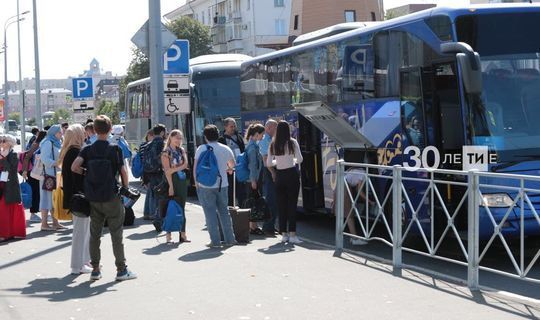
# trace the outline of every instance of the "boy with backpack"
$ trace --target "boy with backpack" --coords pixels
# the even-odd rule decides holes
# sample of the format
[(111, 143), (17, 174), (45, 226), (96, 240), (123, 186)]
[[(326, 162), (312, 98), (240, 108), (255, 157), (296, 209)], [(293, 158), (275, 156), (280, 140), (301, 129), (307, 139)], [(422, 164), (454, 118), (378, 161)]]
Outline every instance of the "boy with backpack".
[(228, 202), (228, 186), (227, 173), (232, 171), (235, 166), (235, 159), (232, 150), (227, 146), (217, 142), (219, 135), (216, 125), (207, 125), (204, 129), (203, 133), (207, 144), (199, 146), (195, 155), (194, 176), (198, 197), (204, 211), (207, 227), (211, 241), (207, 246), (212, 248), (221, 247), (221, 240), (218, 223), (221, 225), (226, 246), (234, 245), (236, 242), (231, 219), (227, 206)]
[(148, 206), (150, 215), (153, 219), (153, 224), (157, 232), (161, 232), (162, 218), (159, 209), (159, 196), (155, 193), (154, 188), (162, 182), (163, 178), (163, 170), (161, 160), (161, 154), (164, 149), (164, 139), (166, 135), (166, 127), (162, 124), (156, 124), (152, 130), (154, 135), (152, 141), (146, 145), (141, 155), (143, 166), (143, 179), (146, 183), (147, 189)]
[(126, 260), (124, 254), (123, 237), (124, 207), (118, 192), (118, 184), (117, 175), (120, 175), (123, 187), (128, 187), (128, 175), (122, 157), (122, 152), (118, 146), (109, 144), (108, 139), (112, 127), (110, 119), (106, 116), (100, 115), (94, 120), (94, 127), (98, 136), (96, 142), (83, 148), (71, 166), (72, 171), (79, 174), (85, 175), (84, 183), (85, 197), (90, 205), (90, 248), (91, 264), (93, 268), (91, 275), (91, 280), (97, 280), (101, 279), (100, 261), (101, 255), (100, 248), (101, 236), (105, 221), (107, 220), (112, 242), (117, 270), (116, 281), (135, 279), (136, 275), (127, 269)]

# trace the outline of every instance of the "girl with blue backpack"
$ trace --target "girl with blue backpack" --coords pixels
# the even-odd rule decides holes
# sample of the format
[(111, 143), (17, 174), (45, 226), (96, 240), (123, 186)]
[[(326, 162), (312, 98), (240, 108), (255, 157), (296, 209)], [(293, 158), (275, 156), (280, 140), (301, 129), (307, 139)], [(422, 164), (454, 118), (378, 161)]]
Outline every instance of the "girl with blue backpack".
[[(245, 139), (248, 143), (245, 150), (247, 156), (249, 173), (249, 178), (247, 186), (247, 193), (250, 197), (261, 194), (260, 190), (262, 186), (262, 173), (263, 163), (262, 156), (259, 149), (258, 142), (263, 138), (265, 130), (264, 125), (258, 124), (251, 124), (246, 131)], [(250, 221), (250, 234), (257, 235), (263, 235), (264, 233), (261, 228), (258, 227), (257, 222)]]
[[(166, 240), (168, 244), (172, 244), (172, 232), (176, 231), (180, 232), (180, 237), (179, 242), (192, 242), (186, 237), (185, 206), (187, 195), (187, 186), (186, 175), (184, 171), (188, 168), (187, 154), (182, 146), (183, 140), (183, 134), (180, 130), (176, 129), (171, 131), (165, 144), (164, 150), (161, 155), (161, 160), (163, 167), (163, 172), (168, 184), (168, 198), (160, 201), (161, 216), (165, 218), (162, 229), (166, 232)], [(170, 200), (176, 202), (177, 206), (173, 203), (169, 204)], [(174, 212), (180, 210), (182, 212)]]

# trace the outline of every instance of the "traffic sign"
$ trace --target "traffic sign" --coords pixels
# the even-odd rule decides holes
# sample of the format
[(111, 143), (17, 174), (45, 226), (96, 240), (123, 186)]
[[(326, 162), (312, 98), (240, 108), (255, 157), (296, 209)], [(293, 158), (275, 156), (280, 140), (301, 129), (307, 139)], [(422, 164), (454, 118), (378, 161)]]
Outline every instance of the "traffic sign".
[(4, 109), (4, 100), (2, 99), (0, 99), (0, 121), (4, 121), (5, 120)]
[(83, 124), (89, 119), (93, 119), (94, 117), (94, 112), (92, 111), (74, 111), (73, 115), (73, 119), (74, 123), (78, 123)]
[(164, 56), (163, 71), (164, 74), (189, 74), (189, 40), (176, 40), (169, 48)]
[(182, 114), (190, 114), (190, 98), (189, 94), (177, 93), (164, 93), (165, 103), (165, 112), (167, 115)]
[(73, 108), (74, 112), (81, 111), (90, 110), (94, 110), (94, 101), (92, 100), (76, 100), (74, 101), (73, 102)]
[[(135, 34), (131, 39), (131, 40), (137, 47), (139, 49), (149, 58), (149, 34), (148, 29), (149, 23), (148, 19), (139, 30)], [(162, 53), (165, 53), (167, 50), (174, 42), (177, 38), (162, 22), (161, 24), (162, 49)]]
[(73, 97), (74, 99), (78, 99), (93, 98), (93, 82), (92, 78), (88, 77), (89, 78), (75, 78), (71, 81), (73, 81)]
[(180, 93), (189, 94), (189, 79), (188, 75), (165, 75), (163, 76), (164, 82), (164, 93)]

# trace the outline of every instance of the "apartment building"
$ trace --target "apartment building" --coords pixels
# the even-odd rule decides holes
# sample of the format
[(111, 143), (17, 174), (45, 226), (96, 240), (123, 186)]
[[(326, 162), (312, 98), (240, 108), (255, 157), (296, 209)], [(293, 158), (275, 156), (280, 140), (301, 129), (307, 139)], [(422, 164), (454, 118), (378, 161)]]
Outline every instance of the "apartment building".
[(288, 31), (291, 13), (292, 0), (191, 0), (184, 5), (166, 14), (165, 18), (172, 21), (183, 16), (188, 16), (210, 27), (212, 38), (212, 48), (215, 53), (240, 53), (255, 56), (290, 46)]
[(378, 21), (383, 20), (384, 13), (382, 0), (335, 0), (331, 1), (327, 0), (294, 0), (292, 4), (291, 15), (291, 20), (289, 30), (289, 35), (294, 37), (337, 24), (347, 22), (357, 22)]

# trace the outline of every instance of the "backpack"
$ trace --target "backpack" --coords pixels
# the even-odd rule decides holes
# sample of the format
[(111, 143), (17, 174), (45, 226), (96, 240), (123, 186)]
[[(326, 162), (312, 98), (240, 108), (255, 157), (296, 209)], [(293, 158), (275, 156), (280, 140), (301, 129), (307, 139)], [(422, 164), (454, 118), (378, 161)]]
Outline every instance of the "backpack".
[(21, 196), (24, 208), (29, 209), (32, 205), (32, 189), (30, 185), (30, 184), (25, 181), (21, 183), (20, 184)]
[(96, 154), (95, 145), (91, 145), (88, 153), (88, 158), (86, 162), (86, 173), (84, 181), (84, 187), (86, 199), (91, 202), (106, 202), (111, 200), (117, 193), (117, 181), (115, 176), (116, 172), (114, 171), (113, 164), (107, 156), (112, 152), (119, 152), (119, 151), (117, 146), (108, 146), (104, 155), (99, 156)]
[(143, 175), (144, 171), (143, 168), (143, 164), (140, 153), (139, 151), (134, 157), (132, 161), (132, 165), (131, 170), (132, 174), (135, 178), (139, 178)]
[(149, 173), (154, 174), (160, 172), (162, 168), (161, 157), (161, 153), (163, 149), (163, 140), (154, 140), (148, 144), (145, 148), (142, 155), (143, 169), (144, 173)]
[(174, 200), (168, 200), (166, 215), (163, 221), (162, 230), (168, 232), (180, 232), (185, 221), (184, 213), (181, 206)]
[(197, 182), (204, 186), (211, 187), (215, 184), (219, 177), (219, 187), (221, 190), (222, 177), (221, 177), (217, 163), (217, 160), (212, 147), (206, 143), (207, 150), (203, 151), (199, 157), (197, 164), (196, 170), (196, 178)]
[(235, 168), (236, 176), (236, 180), (239, 182), (244, 182), (248, 181), (250, 176), (249, 163), (249, 158), (246, 149), (246, 151), (238, 155), (236, 159), (236, 164)]
[[(25, 152), (20, 152), (18, 156), (18, 172), (21, 173), (22, 173), (23, 169), (23, 163), (28, 151), (23, 151)], [(30, 159), (29, 158), (27, 171), (30, 172), (32, 171), (33, 165), (33, 159)]]
[(117, 145), (121, 148), (124, 160), (125, 159), (129, 159), (132, 157), (132, 153), (126, 141), (122, 138), (120, 138), (117, 143)]

